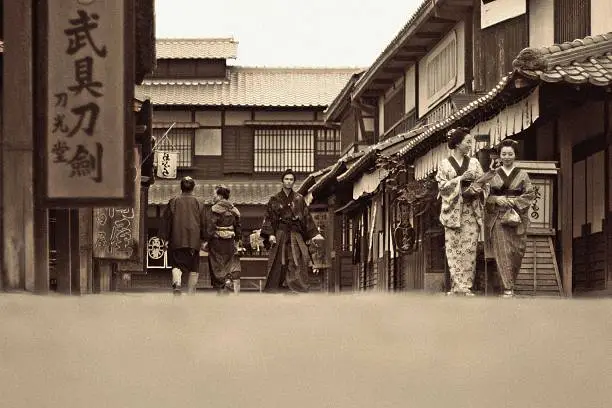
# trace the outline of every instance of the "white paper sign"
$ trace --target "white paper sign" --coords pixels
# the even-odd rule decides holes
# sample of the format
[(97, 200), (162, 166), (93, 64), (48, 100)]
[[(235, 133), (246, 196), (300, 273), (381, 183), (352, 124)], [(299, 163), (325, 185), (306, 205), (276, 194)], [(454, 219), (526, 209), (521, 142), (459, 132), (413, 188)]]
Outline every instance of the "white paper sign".
[(177, 152), (159, 151), (156, 152), (157, 158), (157, 177), (161, 178), (170, 179), (177, 179), (177, 169), (178, 165), (179, 153)]

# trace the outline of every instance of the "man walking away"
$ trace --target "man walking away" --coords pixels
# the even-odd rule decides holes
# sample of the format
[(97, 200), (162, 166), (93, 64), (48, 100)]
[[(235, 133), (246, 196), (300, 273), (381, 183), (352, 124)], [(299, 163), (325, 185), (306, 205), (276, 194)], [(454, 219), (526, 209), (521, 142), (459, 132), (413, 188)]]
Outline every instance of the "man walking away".
[(180, 185), (181, 189), (181, 194), (170, 199), (163, 213), (160, 236), (167, 244), (169, 262), (172, 267), (172, 285), (175, 295), (181, 295), (181, 280), (183, 272), (189, 273), (188, 286), (188, 293), (194, 295), (199, 276), (199, 252), (206, 233), (206, 227), (205, 206), (203, 200), (197, 198), (193, 193), (195, 186), (195, 181), (188, 176), (181, 179)]

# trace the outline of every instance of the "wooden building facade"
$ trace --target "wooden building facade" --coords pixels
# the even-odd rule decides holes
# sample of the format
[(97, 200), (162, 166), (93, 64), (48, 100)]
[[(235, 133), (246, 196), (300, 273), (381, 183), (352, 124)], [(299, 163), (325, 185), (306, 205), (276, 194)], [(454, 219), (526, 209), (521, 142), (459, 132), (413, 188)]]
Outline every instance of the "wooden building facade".
[[(453, 126), (468, 126), (479, 140), (476, 150), (494, 146), (507, 136), (519, 140), (521, 162), (542, 191), (532, 210), (532, 232), (519, 281), (522, 292), (532, 294), (567, 294), (588, 290), (607, 290), (610, 277), (607, 220), (609, 174), (606, 137), (609, 133), (609, 42), (606, 24), (612, 2), (598, 0), (574, 2), (559, 0), (509, 2), (504, 0), (482, 1), (425, 1), (376, 61), (326, 112), (329, 121), (340, 121), (342, 129), (358, 128), (363, 107), (375, 119), (373, 144), (362, 148), (365, 152), (358, 165), (346, 167), (323, 185), (302, 186), (316, 204), (323, 204), (337, 216), (336, 244), (351, 242), (352, 263), (337, 259), (337, 278), (352, 275), (352, 281), (340, 286), (352, 290), (445, 290), (449, 280), (444, 254), (444, 231), (438, 220), (439, 210), (433, 178), (439, 160), (448, 155), (443, 134)], [(483, 272), (492, 268), (479, 254), (477, 288), (484, 289)], [(409, 191), (408, 200), (397, 200), (400, 191)], [(402, 169), (389, 175), (389, 168)]]
[[(35, 148), (42, 135), (36, 121), (40, 104), (33, 102), (42, 90), (37, 86), (42, 64), (40, 52), (48, 33), (41, 28), (46, 26), (42, 2), (22, 2), (0, 1), (3, 51), (2, 56), (2, 120), (1, 183), (2, 208), (0, 212), (1, 251), (0, 289), (29, 291), (43, 294), (54, 291), (66, 294), (84, 294), (108, 289), (111, 284), (110, 269), (98, 268), (94, 258), (94, 208), (38, 208), (35, 198), (39, 177), (35, 161), (42, 155)], [(155, 13), (153, 0), (131, 0), (125, 2), (125, 25), (134, 31), (126, 36), (124, 61), (127, 78), (134, 78), (126, 86), (124, 106), (134, 114), (126, 120), (133, 121), (134, 133), (125, 136), (134, 138), (134, 146), (143, 152), (148, 128), (141, 123), (141, 101), (134, 100), (130, 89), (155, 68)], [(142, 194), (146, 194), (147, 179), (143, 182)], [(140, 163), (135, 161), (136, 173), (140, 172)], [(140, 184), (140, 179), (135, 179), (135, 184)]]
[[(146, 274), (132, 274), (130, 288), (169, 287), (169, 269), (165, 252), (157, 250), (160, 241), (157, 235), (161, 215), (169, 199), (180, 192), (179, 179), (187, 174), (197, 180), (195, 193), (211, 205), (215, 185), (223, 183), (231, 190), (230, 199), (242, 213), (243, 241), (248, 253), (242, 258), (244, 282), (241, 287), (252, 286), (258, 288), (264, 279), (267, 253), (263, 247), (251, 245), (251, 234), (261, 228), (265, 205), (271, 196), (280, 191), (281, 173), (291, 167), (297, 174), (296, 189), (307, 175), (336, 162), (341, 155), (340, 125), (324, 122), (323, 112), (335, 96), (359, 69), (349, 68), (256, 68), (231, 65), (229, 61), (236, 58), (238, 43), (230, 37), (205, 39), (161, 39), (157, 41), (157, 70), (137, 88), (137, 95), (153, 102), (153, 128), (157, 151), (178, 152), (178, 169), (176, 179), (165, 179), (158, 177), (150, 189), (147, 211), (149, 249)], [(206, 254), (201, 252), (201, 289), (209, 286)], [(162, 137), (172, 125), (166, 139)]]

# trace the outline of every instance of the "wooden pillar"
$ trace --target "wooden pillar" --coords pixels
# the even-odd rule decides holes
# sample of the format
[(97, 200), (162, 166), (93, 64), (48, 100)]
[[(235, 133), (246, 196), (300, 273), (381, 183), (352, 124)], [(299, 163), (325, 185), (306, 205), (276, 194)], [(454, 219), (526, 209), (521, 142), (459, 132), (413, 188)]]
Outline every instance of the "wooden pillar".
[(335, 213), (337, 200), (337, 197), (334, 193), (328, 200), (327, 235), (326, 240), (328, 246), (327, 251), (330, 257), (329, 261), (330, 265), (329, 271), (330, 277), (328, 292), (338, 293), (340, 290), (340, 258), (337, 249), (341, 247), (341, 235), (337, 220)]
[(10, 290), (17, 289), (34, 290), (34, 214), (33, 179), (33, 101), (32, 40), (32, 2), (5, 1), (3, 7), (4, 47), (3, 82), (3, 96), (2, 150), (2, 268), (3, 288)]
[(34, 239), (36, 251), (35, 266), (35, 283), (34, 291), (38, 294), (48, 294), (50, 282), (49, 263), (49, 213), (47, 209), (36, 208), (35, 211), (35, 232)]
[(611, 229), (612, 225), (612, 209), (610, 192), (612, 171), (611, 166), (612, 157), (610, 156), (612, 143), (612, 132), (611, 125), (612, 113), (610, 101), (611, 88), (610, 92), (605, 92), (604, 111), (604, 115), (603, 120), (604, 124), (605, 144), (604, 184), (605, 196), (604, 201), (605, 205), (604, 232), (605, 239), (607, 240), (606, 249), (606, 288), (609, 289), (612, 281), (612, 233)]
[(93, 227), (92, 223), (93, 211), (90, 207), (78, 210), (78, 214), (79, 260), (79, 272), (80, 278), (78, 282), (78, 286), (79, 294), (92, 293), (93, 269), (93, 237), (92, 233)]
[(55, 223), (56, 228), (55, 239), (55, 247), (57, 251), (56, 266), (57, 292), (63, 294), (70, 294), (72, 289), (71, 280), (70, 243), (70, 215), (69, 210), (59, 209), (55, 211), (56, 218)]
[(70, 281), (70, 294), (82, 294), (81, 285), (81, 278), (80, 251), (79, 216), (79, 209), (69, 209), (69, 235)]
[(559, 126), (557, 121), (556, 128), (556, 136), (559, 141), (560, 173), (559, 192), (560, 215), (559, 220), (559, 224), (561, 231), (561, 261), (563, 276), (563, 286), (566, 297), (572, 297), (573, 287), (572, 281), (573, 277), (572, 269), (573, 267), (573, 166), (572, 143), (572, 137), (571, 133), (565, 131), (565, 126)]

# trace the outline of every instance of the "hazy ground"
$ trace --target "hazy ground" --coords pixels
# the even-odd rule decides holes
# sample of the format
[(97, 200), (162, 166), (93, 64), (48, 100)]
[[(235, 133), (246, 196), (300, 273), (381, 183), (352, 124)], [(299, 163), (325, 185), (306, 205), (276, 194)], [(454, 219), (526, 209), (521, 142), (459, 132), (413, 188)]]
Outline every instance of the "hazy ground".
[(237, 297), (220, 297), (207, 293), (176, 298), (166, 293), (91, 295), (82, 297), (36, 296), (24, 294), (0, 294), (0, 407), (83, 407), (369, 407), (612, 407), (612, 299), (596, 300), (447, 298), (443, 296), (364, 294), (339, 296), (242, 294)]

